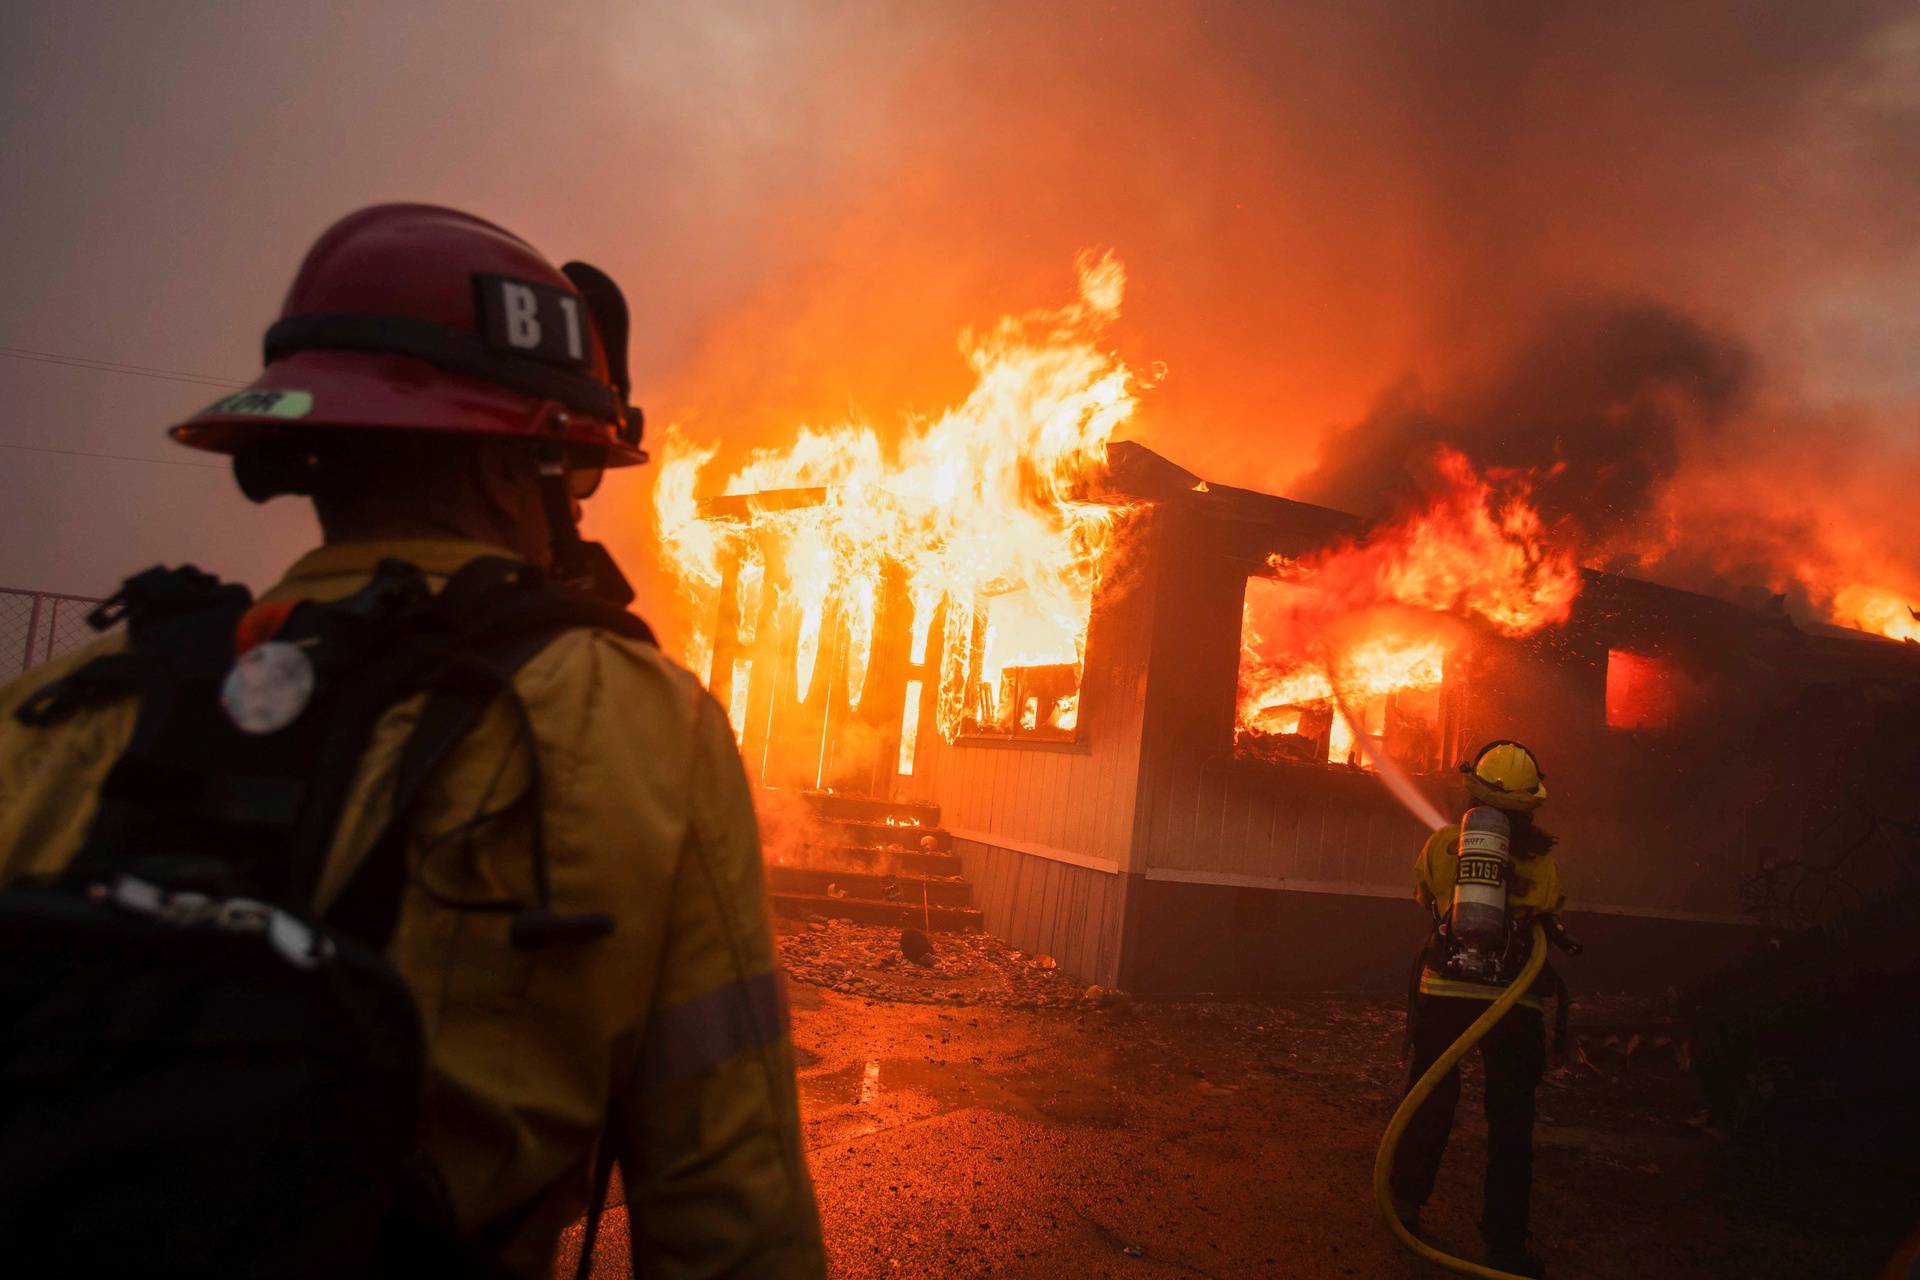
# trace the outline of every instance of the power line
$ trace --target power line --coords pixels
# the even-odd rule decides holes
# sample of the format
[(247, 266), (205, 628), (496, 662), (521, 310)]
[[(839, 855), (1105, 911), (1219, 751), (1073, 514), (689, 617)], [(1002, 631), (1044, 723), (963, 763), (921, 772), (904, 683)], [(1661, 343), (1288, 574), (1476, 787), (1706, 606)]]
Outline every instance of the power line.
[[(102, 372), (107, 372), (221, 389), (241, 389), (246, 383), (195, 373), (0, 345), (0, 357)], [(0, 442), (0, 448), (54, 455), (211, 469), (226, 469), (226, 464), (182, 459), (156, 458), (143, 456)]]
[(154, 464), (225, 470), (228, 464), (195, 461), (183, 459), (166, 459), (101, 452), (65, 449), (0, 442), (0, 448), (60, 455), (101, 459), (130, 461)]
[(0, 345), (0, 357), (18, 360), (134, 376), (225, 389), (242, 389), (248, 383), (195, 373), (38, 351)]
[(232, 381), (218, 376), (103, 359), (98, 357), (49, 352), (20, 348), (6, 344), (0, 344), (0, 351), (4, 351), (107, 367), (118, 370), (136, 371), (224, 382)]

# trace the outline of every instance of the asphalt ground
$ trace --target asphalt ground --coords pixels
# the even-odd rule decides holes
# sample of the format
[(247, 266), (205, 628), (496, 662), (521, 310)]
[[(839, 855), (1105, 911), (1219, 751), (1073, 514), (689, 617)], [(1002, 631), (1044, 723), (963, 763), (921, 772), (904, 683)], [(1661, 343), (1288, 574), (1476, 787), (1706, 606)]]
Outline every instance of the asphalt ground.
[[(1421, 1277), (1444, 1274), (1399, 1252), (1376, 1217), (1369, 1188), (1375, 1145), (1401, 1089), (1398, 1009), (1375, 997), (1307, 997), (1266, 1004), (1216, 1003), (1055, 1008), (880, 1000), (796, 982), (791, 991), (806, 1137), (836, 1277)], [(1535, 1238), (1557, 1278), (1870, 1277), (1919, 1215), (1913, 1168), (1823, 1140), (1818, 1121), (1728, 1139), (1698, 1127), (1692, 1093), (1671, 1052), (1605, 1053), (1595, 1032), (1591, 1060), (1555, 1071), (1542, 1089), (1535, 1180)], [(1475, 1064), (1426, 1229), (1436, 1244), (1475, 1259), (1484, 1136)], [(596, 1276), (629, 1275), (623, 1216), (610, 1213)]]

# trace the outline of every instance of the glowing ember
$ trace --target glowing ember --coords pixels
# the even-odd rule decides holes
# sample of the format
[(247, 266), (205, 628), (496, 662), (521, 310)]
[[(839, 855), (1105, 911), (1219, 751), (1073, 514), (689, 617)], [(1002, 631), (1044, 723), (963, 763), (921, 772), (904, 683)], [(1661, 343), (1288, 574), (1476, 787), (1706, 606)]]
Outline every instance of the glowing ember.
[[(716, 453), (669, 428), (663, 443), (654, 504), (666, 562), (695, 605), (689, 660), (711, 664), (718, 593), (732, 557), (763, 557), (765, 587), (774, 590), (774, 628), (789, 637), (791, 674), (803, 702), (824, 662), (857, 707), (872, 657), (883, 582), (900, 579), (911, 608), (911, 663), (919, 667), (936, 637), (941, 651), (933, 717), (941, 734), (952, 740), (966, 715), (986, 713), (999, 725), (1072, 729), (1078, 700), (1028, 686), (1028, 673), (1068, 670), (1077, 689), (1094, 584), (1110, 548), (1120, 508), (1084, 499), (1085, 482), (1104, 464), (1107, 442), (1133, 412), (1135, 378), (1119, 359), (1096, 344), (1100, 333), (1117, 315), (1126, 284), (1122, 265), (1110, 256), (1080, 259), (1078, 299), (1061, 310), (1003, 320), (984, 336), (963, 335), (962, 349), (977, 378), (966, 400), (931, 422), (908, 421), (890, 452), (869, 425), (802, 427), (789, 447), (757, 450), (720, 488), (722, 495), (760, 495), (729, 506), (725, 518), (703, 518), (701, 472)], [(910, 699), (903, 733), (915, 732), (918, 699)], [(912, 748), (902, 742), (899, 771), (912, 770)]]

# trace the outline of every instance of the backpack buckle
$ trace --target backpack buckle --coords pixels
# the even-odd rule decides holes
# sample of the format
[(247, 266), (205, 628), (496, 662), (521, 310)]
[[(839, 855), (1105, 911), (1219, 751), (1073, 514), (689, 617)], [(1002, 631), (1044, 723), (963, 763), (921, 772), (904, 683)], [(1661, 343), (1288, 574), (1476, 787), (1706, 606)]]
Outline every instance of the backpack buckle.
[(188, 891), (170, 892), (137, 876), (122, 873), (110, 884), (95, 883), (87, 888), (88, 897), (142, 917), (180, 928), (209, 927), (230, 933), (260, 935), (281, 957), (298, 968), (312, 969), (335, 953), (333, 941), (305, 922), (275, 905), (248, 898), (216, 899), (201, 893)]
[(137, 660), (125, 653), (101, 655), (66, 675), (39, 688), (15, 709), (14, 717), (19, 723), (31, 727), (45, 727), (62, 721), (84, 708), (129, 695), (137, 689)]
[(158, 567), (146, 570), (125, 580), (120, 588), (86, 615), (86, 621), (94, 630), (104, 632), (136, 613), (166, 616), (205, 607), (217, 600), (222, 592), (245, 593), (245, 587), (224, 587), (218, 578), (190, 566), (171, 570)]

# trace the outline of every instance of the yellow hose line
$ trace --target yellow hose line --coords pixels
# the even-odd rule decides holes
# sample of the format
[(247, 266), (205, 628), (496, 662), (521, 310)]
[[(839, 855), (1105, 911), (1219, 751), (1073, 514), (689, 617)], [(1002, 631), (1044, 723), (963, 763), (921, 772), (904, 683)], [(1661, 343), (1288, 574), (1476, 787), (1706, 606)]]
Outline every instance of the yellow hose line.
[(1522, 997), (1543, 968), (1546, 959), (1544, 930), (1537, 920), (1532, 925), (1531, 953), (1519, 976), (1459, 1038), (1427, 1070), (1399, 1104), (1384, 1134), (1375, 1159), (1373, 1182), (1376, 1202), (1388, 1227), (1402, 1245), (1417, 1256), (1459, 1274), (1495, 1280), (1526, 1280), (1510, 1272), (1490, 1268), (1440, 1251), (1413, 1236), (1396, 1214), (1390, 1187), (1390, 1177), (1398, 1144), (1413, 1115), (1444, 1077), (1492, 1029)]

